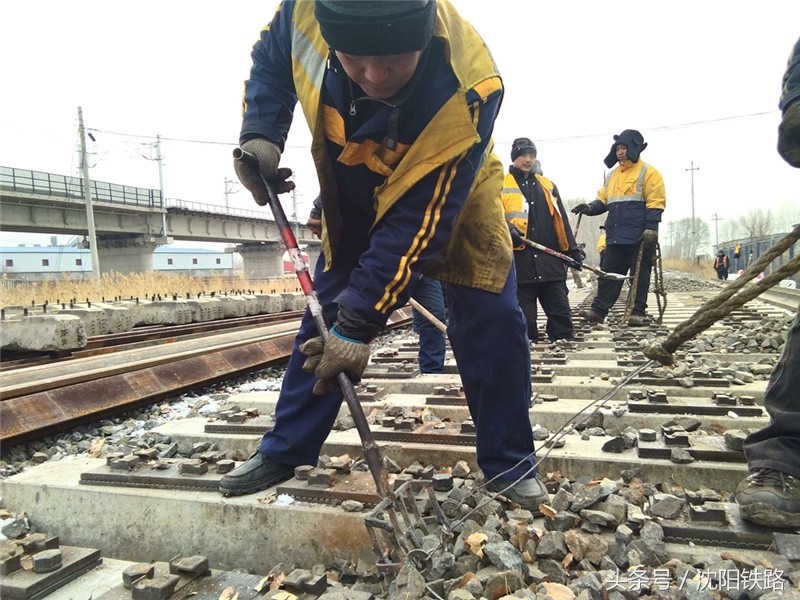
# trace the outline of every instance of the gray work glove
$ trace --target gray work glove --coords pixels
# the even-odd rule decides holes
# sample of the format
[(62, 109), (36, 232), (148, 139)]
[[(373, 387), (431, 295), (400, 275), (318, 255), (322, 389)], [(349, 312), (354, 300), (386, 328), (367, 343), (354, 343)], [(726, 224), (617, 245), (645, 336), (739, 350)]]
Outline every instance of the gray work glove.
[(640, 238), (640, 242), (642, 243), (643, 247), (647, 249), (655, 247), (658, 242), (658, 231), (651, 229), (645, 229), (642, 234)]
[(263, 206), (269, 204), (269, 197), (261, 176), (273, 183), (276, 193), (282, 193), (290, 191), (295, 187), (294, 182), (288, 180), (292, 173), (290, 169), (286, 168), (278, 169), (281, 153), (277, 145), (263, 138), (257, 138), (246, 141), (241, 145), (241, 149), (255, 156), (258, 161), (258, 171), (242, 160), (234, 160), (234, 169), (243, 186), (251, 192), (257, 204)]
[(302, 367), (304, 371), (314, 373), (318, 380), (313, 389), (313, 394), (322, 395), (330, 393), (339, 388), (336, 382), (339, 373), (344, 372), (354, 384), (359, 382), (369, 360), (370, 354), (370, 345), (366, 343), (344, 337), (339, 334), (334, 325), (328, 336), (327, 342), (321, 337), (312, 338), (303, 343), (298, 349), (308, 357)]
[(794, 167), (800, 168), (800, 101), (796, 101), (786, 108), (778, 129), (778, 151), (785, 161)]
[(592, 209), (590, 205), (586, 203), (580, 203), (574, 207), (571, 211), (574, 214), (582, 214), (592, 216)]

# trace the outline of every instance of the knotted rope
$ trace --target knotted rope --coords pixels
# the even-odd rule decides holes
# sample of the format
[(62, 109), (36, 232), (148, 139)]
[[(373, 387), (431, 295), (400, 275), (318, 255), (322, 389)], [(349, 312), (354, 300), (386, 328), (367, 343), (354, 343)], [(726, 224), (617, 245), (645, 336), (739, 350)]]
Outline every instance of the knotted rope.
[(682, 344), (782, 280), (800, 271), (800, 255), (796, 256), (746, 290), (740, 291), (746, 284), (760, 273), (778, 256), (784, 252), (800, 239), (800, 224), (788, 234), (771, 247), (754, 262), (743, 274), (716, 296), (698, 310), (688, 319), (678, 325), (675, 329), (663, 342), (653, 344), (644, 351), (645, 356), (664, 365), (670, 365), (674, 363), (672, 353)]

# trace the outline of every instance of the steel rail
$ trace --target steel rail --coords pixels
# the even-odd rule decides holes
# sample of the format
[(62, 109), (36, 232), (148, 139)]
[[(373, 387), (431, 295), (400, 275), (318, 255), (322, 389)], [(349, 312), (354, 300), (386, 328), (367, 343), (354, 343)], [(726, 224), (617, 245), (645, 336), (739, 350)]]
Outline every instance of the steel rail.
[[(299, 324), (297, 320), (288, 323), (252, 328), (246, 331), (237, 330), (165, 344), (153, 345), (49, 365), (39, 365), (0, 374), (0, 443), (13, 444), (36, 439), (83, 424), (147, 405), (272, 365), (285, 362), (291, 353)], [(409, 324), (411, 317), (411, 309), (407, 307), (394, 313), (386, 327), (394, 328)]]

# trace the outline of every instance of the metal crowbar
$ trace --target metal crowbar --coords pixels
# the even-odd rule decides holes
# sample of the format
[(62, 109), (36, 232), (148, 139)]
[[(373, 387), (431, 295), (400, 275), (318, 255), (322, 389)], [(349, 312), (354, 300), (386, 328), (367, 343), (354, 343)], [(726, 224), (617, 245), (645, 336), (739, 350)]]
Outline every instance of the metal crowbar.
[[(325, 318), (321, 302), (315, 288), (307, 266), (302, 256), (288, 220), (271, 182), (261, 175), (262, 180), (268, 192), (269, 204), (284, 243), (306, 299), (309, 311), (323, 340), (328, 340), (329, 328)], [(382, 498), (387, 498), (388, 476), (382, 460), (380, 449), (373, 437), (353, 383), (345, 373), (339, 373), (337, 379), (361, 440), (363, 455), (375, 482), (378, 494)], [(258, 172), (258, 162), (257, 157), (237, 147), (233, 152), (234, 158), (247, 164)]]
[(566, 255), (542, 245), (522, 237), (524, 243), (530, 246), (545, 252), (558, 258), (564, 261), (571, 267), (579, 269), (584, 268), (594, 273), (602, 278), (620, 281), (632, 279), (632, 276), (628, 276), (615, 273), (608, 273), (598, 268), (580, 262)]
[[(431, 518), (439, 523), (439, 531), (448, 532), (450, 524), (434, 494), (432, 480), (407, 481), (395, 490), (389, 489), (387, 472), (382, 459), (379, 447), (373, 437), (353, 383), (345, 373), (339, 373), (337, 379), (361, 440), (364, 458), (374, 479), (380, 500), (365, 521), (373, 546), (373, 550), (378, 557), (377, 570), (384, 575), (396, 574), (406, 560), (412, 561), (420, 571), (430, 569), (430, 551), (424, 551), (422, 541), (417, 533)], [(271, 182), (260, 175), (268, 193), (269, 204), (306, 299), (308, 308), (323, 339), (328, 340), (329, 330), (320, 300), (287, 218)], [(234, 159), (244, 162), (258, 172), (257, 157), (237, 147), (233, 152)], [(416, 493), (424, 494), (423, 490), (427, 490), (428, 496), (420, 499), (424, 509), (417, 502)]]

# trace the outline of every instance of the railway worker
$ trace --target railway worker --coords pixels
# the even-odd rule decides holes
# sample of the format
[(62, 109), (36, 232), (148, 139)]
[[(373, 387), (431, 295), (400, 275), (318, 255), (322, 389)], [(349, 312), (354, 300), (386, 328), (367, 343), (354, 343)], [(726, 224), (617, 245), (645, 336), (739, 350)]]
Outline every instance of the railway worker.
[(714, 261), (714, 268), (717, 274), (718, 279), (723, 280), (727, 280), (728, 278), (729, 260), (726, 254), (720, 249)]
[[(594, 201), (579, 204), (572, 209), (572, 213), (593, 216), (609, 212), (605, 223), (606, 245), (601, 265), (605, 271), (625, 275), (630, 271), (638, 278), (634, 305), (627, 323), (632, 326), (646, 325), (647, 296), (649, 291), (652, 259), (658, 240), (658, 227), (666, 202), (666, 193), (662, 174), (652, 166), (639, 160), (641, 153), (648, 145), (639, 131), (627, 129), (615, 136), (609, 153), (603, 161), (609, 169), (619, 162), (617, 167), (608, 174)], [(602, 323), (610, 309), (619, 296), (623, 286), (623, 281), (599, 278), (597, 293), (590, 308), (580, 310), (578, 314), (590, 322)], [(640, 265), (636, 265), (640, 243), (644, 247)]]
[[(744, 450), (750, 475), (738, 486), (735, 496), (742, 517), (763, 526), (800, 528), (800, 394), (800, 312), (798, 308), (798, 314), (788, 334), (783, 352), (770, 377), (764, 399), (764, 407), (770, 417), (770, 423), (764, 428), (749, 435), (744, 442)], [(778, 152), (791, 165), (800, 169), (800, 39), (798, 39), (791, 54), (783, 80), (783, 89), (779, 105), (783, 114), (778, 133)]]
[(525, 244), (525, 238), (568, 255), (581, 264), (584, 256), (578, 248), (567, 217), (557, 186), (542, 174), (540, 165), (536, 170), (537, 150), (533, 141), (524, 137), (515, 139), (512, 144), (510, 165), (503, 184), (503, 203), (514, 248), (514, 259), (517, 281), (517, 294), (520, 306), (526, 318), (528, 335), (532, 343), (538, 343), (537, 300), (547, 316), (546, 332), (551, 343), (560, 340), (574, 341), (573, 326), (566, 282), (568, 267), (563, 260)]
[[(504, 89), (491, 55), (471, 25), (460, 17), (449, 0), (395, 0), (352, 2), (346, 0), (284, 1), (253, 48), (250, 78), (245, 83), (243, 123), (239, 140), (243, 149), (256, 155), (262, 176), (273, 179), (279, 191), (289, 190), (286, 170), (277, 168), (297, 99), (313, 134), (312, 152), (318, 171), (322, 201), (322, 252), (313, 276), (328, 322), (334, 324), (324, 345), (308, 312), (301, 323), (276, 407), (274, 428), (265, 434), (255, 455), (221, 479), (220, 490), (227, 494), (250, 494), (291, 477), (295, 466), (315, 463), (339, 411), (343, 395), (334, 382), (340, 371), (359, 381), (370, 357), (370, 344), (394, 309), (407, 303), (420, 273), (441, 280), (445, 285), (449, 315), (448, 334), (477, 434), (477, 461), (493, 492), (509, 487), (504, 495), (534, 512), (549, 496), (536, 476), (533, 438), (527, 409), (531, 397), (530, 354), (524, 319), (517, 302), (511, 243), (501, 203), (503, 168), (492, 150), (491, 134)], [(236, 162), (237, 175), (259, 204), (266, 204), (266, 191), (257, 172)]]

